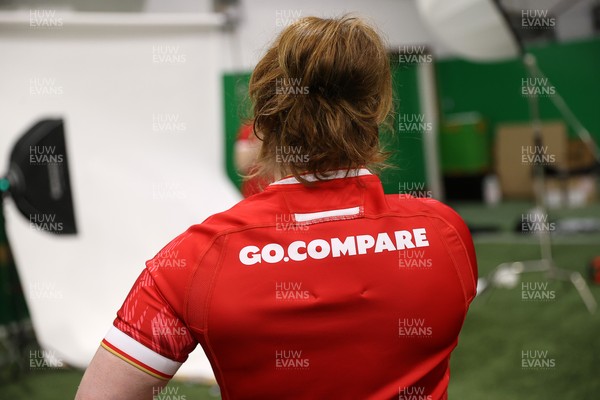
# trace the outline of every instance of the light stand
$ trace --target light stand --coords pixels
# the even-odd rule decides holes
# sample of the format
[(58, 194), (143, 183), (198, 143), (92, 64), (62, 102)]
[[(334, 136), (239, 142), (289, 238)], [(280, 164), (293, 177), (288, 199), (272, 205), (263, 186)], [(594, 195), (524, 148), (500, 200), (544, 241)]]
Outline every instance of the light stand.
[[(597, 303), (585, 280), (579, 272), (565, 269), (558, 268), (553, 260), (550, 230), (545, 228), (535, 231), (539, 238), (540, 254), (541, 259), (503, 263), (497, 266), (488, 276), (488, 286), (482, 291), (484, 292), (496, 286), (499, 275), (507, 272), (514, 276), (535, 272), (544, 272), (547, 280), (563, 281), (572, 283), (590, 313), (594, 314), (597, 308)], [(539, 114), (539, 99), (536, 90), (530, 90), (529, 105), (531, 119), (533, 130), (534, 149), (533, 182), (534, 195), (536, 203), (535, 214), (540, 215), (548, 215), (544, 197), (545, 183), (545, 174), (542, 153), (543, 139)], [(543, 76), (537, 66), (535, 56), (526, 53), (523, 57), (523, 62), (530, 77), (535, 79)], [(588, 134), (587, 138), (581, 137), (589, 146), (591, 139)], [(580, 135), (586, 129), (577, 129)], [(598, 152), (594, 145), (593, 149), (596, 156)], [(558, 108), (564, 115), (564, 109)]]
[[(478, 62), (495, 61), (517, 57), (522, 59), (528, 74), (537, 85), (541, 77), (546, 85), (550, 84), (537, 66), (535, 58), (525, 51), (522, 38), (511, 23), (511, 18), (498, 0), (416, 0), (417, 8), (423, 20), (432, 32), (453, 51), (466, 59)], [(552, 256), (551, 239), (549, 229), (542, 229), (539, 233), (540, 259), (534, 260), (504, 263), (495, 268), (489, 276), (489, 284), (481, 289), (481, 293), (494, 287), (502, 286), (502, 273), (508, 273), (506, 283), (515, 283), (517, 275), (531, 272), (544, 272), (547, 279), (572, 282), (590, 313), (596, 312), (597, 304), (586, 282), (579, 272), (556, 268)], [(534, 192), (536, 204), (535, 214), (545, 213), (544, 192), (545, 183), (544, 168), (540, 155), (543, 141), (539, 112), (539, 101), (536, 90), (532, 90), (529, 105), (534, 134), (535, 160), (533, 167)], [(560, 95), (556, 92), (549, 97), (567, 122), (594, 153), (596, 160), (600, 162), (600, 152), (589, 133), (576, 118)]]

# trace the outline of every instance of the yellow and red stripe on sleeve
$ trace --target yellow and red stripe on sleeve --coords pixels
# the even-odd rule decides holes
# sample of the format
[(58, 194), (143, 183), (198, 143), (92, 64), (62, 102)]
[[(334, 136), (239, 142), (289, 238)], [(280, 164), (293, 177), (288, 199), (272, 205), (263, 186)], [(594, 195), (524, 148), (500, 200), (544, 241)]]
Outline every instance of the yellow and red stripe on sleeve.
[(182, 364), (172, 360), (159, 354), (135, 340), (115, 327), (113, 326), (106, 335), (101, 344), (103, 348), (137, 368), (155, 377), (166, 380), (170, 380)]

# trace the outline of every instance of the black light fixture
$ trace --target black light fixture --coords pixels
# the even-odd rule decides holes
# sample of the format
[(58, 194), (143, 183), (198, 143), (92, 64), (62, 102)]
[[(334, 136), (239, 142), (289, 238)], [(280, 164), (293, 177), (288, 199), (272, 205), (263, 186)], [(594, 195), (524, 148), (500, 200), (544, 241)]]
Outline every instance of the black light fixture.
[(62, 119), (43, 119), (34, 124), (27, 132), (20, 137), (13, 147), (10, 156), (8, 171), (5, 177), (0, 180), (0, 191), (3, 196), (7, 194), (11, 196), (20, 212), (29, 220), (30, 224), (40, 230), (58, 234), (73, 234), (77, 233), (71, 189), (66, 144), (65, 146), (64, 125)]

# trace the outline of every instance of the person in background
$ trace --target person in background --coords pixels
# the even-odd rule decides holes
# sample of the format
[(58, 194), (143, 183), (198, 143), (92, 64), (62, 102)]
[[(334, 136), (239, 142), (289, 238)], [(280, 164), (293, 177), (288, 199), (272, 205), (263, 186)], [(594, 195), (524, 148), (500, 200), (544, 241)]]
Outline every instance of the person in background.
[(253, 122), (241, 124), (234, 148), (234, 164), (236, 169), (243, 179), (241, 187), (242, 196), (247, 197), (259, 193), (272, 182), (272, 177), (268, 178), (263, 176), (253, 175), (257, 169), (256, 163), (261, 143), (253, 131)]
[(199, 343), (210, 361), (224, 399), (362, 399), (378, 400), (406, 398), (447, 399), (451, 357), (470, 304), (476, 295), (477, 265), (471, 236), (460, 216), (437, 200), (385, 194), (376, 172), (386, 158), (379, 141), (379, 127), (389, 118), (392, 102), (392, 83), (387, 50), (377, 31), (358, 17), (346, 16), (336, 18), (305, 17), (284, 29), (254, 69), (248, 88), (253, 106), (254, 127), (262, 140), (257, 161), (258, 173), (277, 179), (264, 190), (190, 228), (164, 247), (143, 269), (82, 379), (76, 399), (151, 399), (168, 381)]

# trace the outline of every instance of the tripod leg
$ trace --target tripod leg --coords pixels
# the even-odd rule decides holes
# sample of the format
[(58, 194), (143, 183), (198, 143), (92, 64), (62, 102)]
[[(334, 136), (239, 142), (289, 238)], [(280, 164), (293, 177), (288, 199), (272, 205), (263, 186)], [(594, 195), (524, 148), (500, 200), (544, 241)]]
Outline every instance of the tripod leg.
[(578, 292), (590, 314), (594, 314), (597, 308), (597, 303), (592, 293), (591, 292), (587, 283), (583, 277), (579, 272), (562, 269), (553, 266), (546, 274), (546, 278), (552, 280), (556, 280), (564, 282), (571, 282)]
[(574, 272), (570, 274), (570, 279), (573, 284), (579, 293), (582, 299), (588, 310), (592, 314), (594, 314), (597, 308), (597, 303), (587, 284), (585, 280), (579, 272)]

